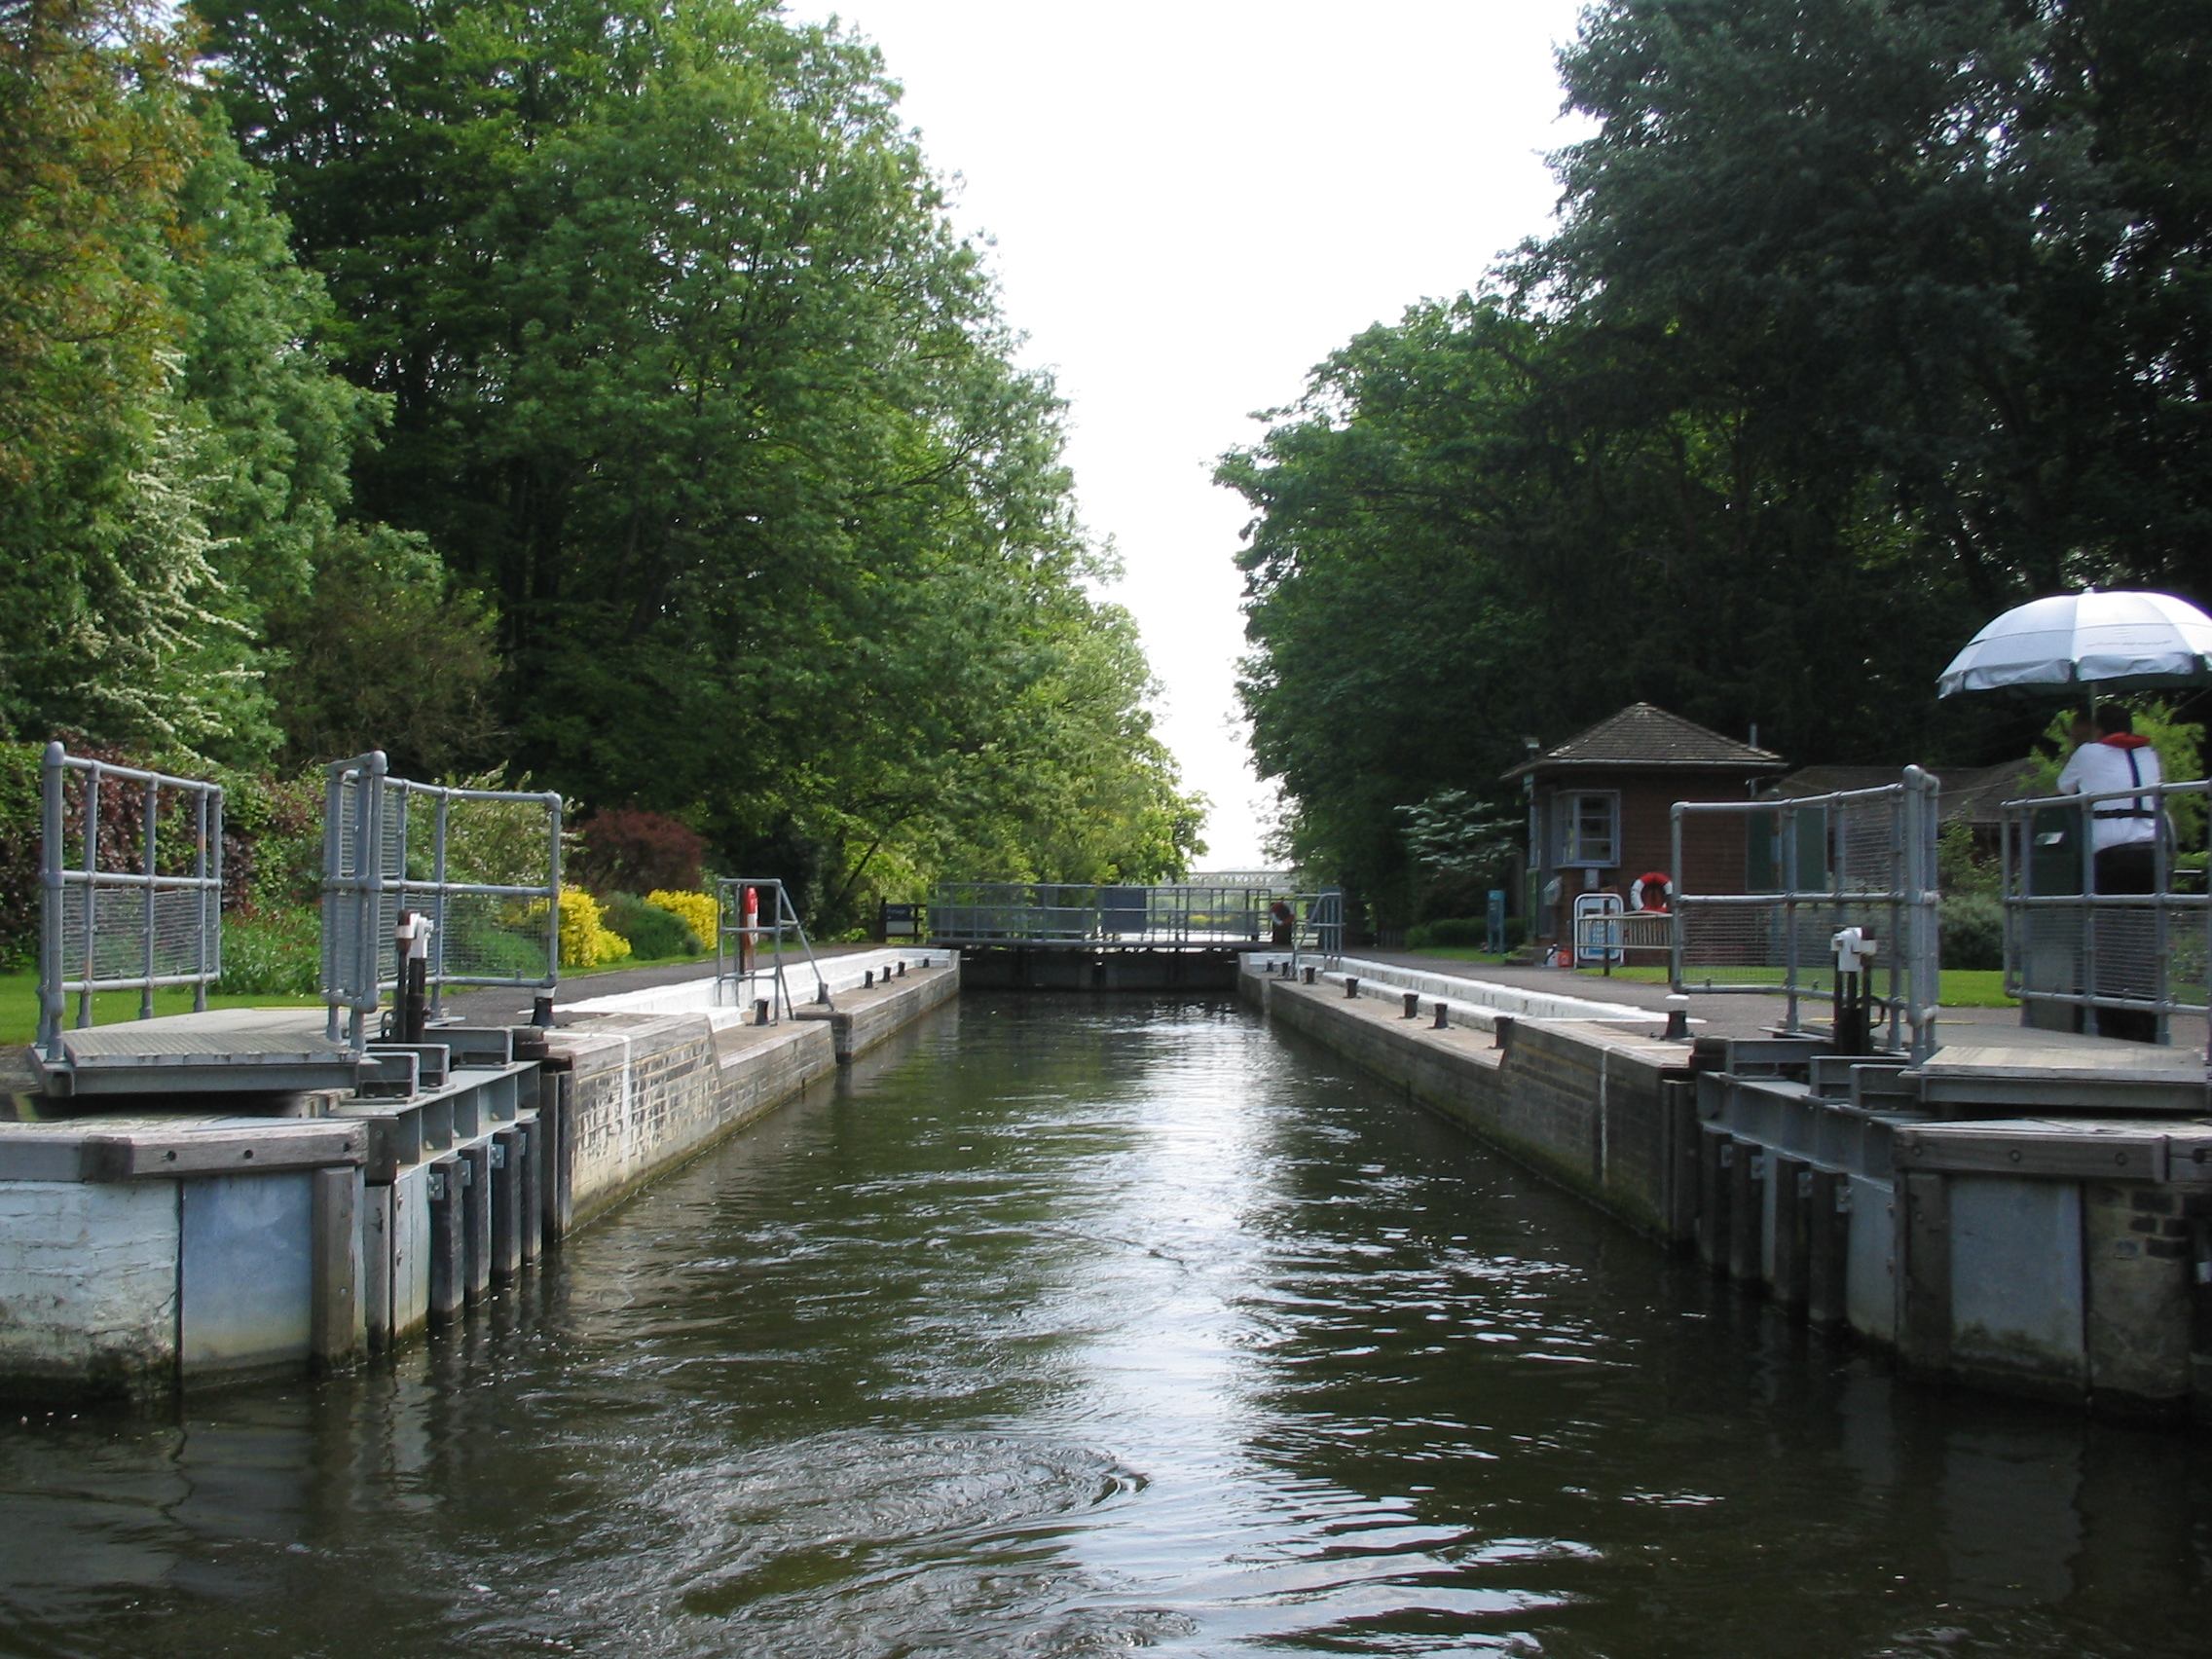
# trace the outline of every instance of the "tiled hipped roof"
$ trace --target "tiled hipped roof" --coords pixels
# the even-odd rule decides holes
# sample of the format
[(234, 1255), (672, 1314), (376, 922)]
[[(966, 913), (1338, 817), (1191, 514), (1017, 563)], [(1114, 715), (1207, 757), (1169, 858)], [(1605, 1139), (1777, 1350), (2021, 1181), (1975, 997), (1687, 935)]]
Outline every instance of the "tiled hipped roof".
[(1770, 770), (1786, 764), (1781, 756), (1729, 738), (1641, 701), (1590, 727), (1504, 775), (1509, 778), (1574, 765), (1613, 765), (1635, 767)]

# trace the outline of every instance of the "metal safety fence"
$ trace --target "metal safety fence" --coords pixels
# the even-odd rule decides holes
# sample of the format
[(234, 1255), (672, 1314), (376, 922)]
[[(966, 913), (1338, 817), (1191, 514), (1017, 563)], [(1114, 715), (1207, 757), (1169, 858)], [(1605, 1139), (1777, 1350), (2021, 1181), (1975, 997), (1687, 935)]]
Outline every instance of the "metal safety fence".
[(1937, 783), (1915, 765), (1896, 785), (1791, 799), (1676, 803), (1673, 809), (1673, 866), (1683, 889), (1719, 871), (1742, 871), (1723, 891), (1680, 891), (1675, 899), (1670, 977), (1673, 990), (1774, 995), (1786, 999), (1784, 1030), (1797, 1030), (1804, 1002), (1839, 992), (1837, 940), (1857, 929), (1865, 997), (1892, 1049), (1924, 1060), (1933, 1051), (1939, 994), (1936, 870)]
[(41, 927), (38, 1044), (48, 1061), (63, 1061), (61, 1032), (69, 996), (78, 997), (76, 1026), (92, 1026), (95, 993), (135, 989), (140, 993), (138, 1018), (152, 1018), (157, 988), (191, 985), (195, 1011), (204, 1010), (207, 987), (221, 975), (220, 936), (223, 790), (217, 785), (69, 755), (61, 743), (48, 744), (42, 765)]
[[(1287, 888), (1236, 882), (1218, 884), (1122, 885), (1027, 883), (952, 883), (940, 886), (929, 909), (932, 940), (940, 944), (1053, 943), (1093, 945), (1157, 946), (1269, 943), (1284, 926), (1296, 927), (1317, 896), (1297, 894)], [(1295, 913), (1286, 921), (1278, 905)]]
[(2003, 804), (2000, 873), (2005, 924), (2005, 991), (2030, 1008), (2041, 1002), (2083, 1012), (2081, 1025), (2091, 1032), (2170, 1039), (2170, 1018), (2177, 1014), (2203, 1014), (2212, 1000), (2211, 905), (2200, 862), (2182, 859), (2184, 840), (2202, 850), (2212, 784), (2199, 780), (2095, 794), (2019, 799)]
[(814, 979), (814, 1003), (821, 1007), (832, 1007), (830, 993), (783, 881), (775, 878), (725, 877), (717, 879), (716, 977), (714, 999), (718, 1006), (753, 1007), (771, 1022), (796, 1014), (784, 959), (787, 939), (804, 955)]
[(554, 793), (490, 791), (423, 784), (387, 775), (386, 756), (375, 752), (327, 766), (322, 898), (321, 986), (332, 1039), (344, 1033), (358, 1050), (368, 1041), (366, 1018), (403, 978), (395, 939), (403, 911), (428, 921), (424, 977), (432, 1018), (439, 1014), (445, 987), (457, 985), (556, 986), (559, 967), (562, 797)]

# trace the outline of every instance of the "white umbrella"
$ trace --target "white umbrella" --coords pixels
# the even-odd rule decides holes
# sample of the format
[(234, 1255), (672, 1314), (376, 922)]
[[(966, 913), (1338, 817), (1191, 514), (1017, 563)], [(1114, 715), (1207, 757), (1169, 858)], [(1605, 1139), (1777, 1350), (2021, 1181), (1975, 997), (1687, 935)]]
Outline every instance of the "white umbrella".
[(1939, 697), (1965, 691), (2083, 685), (2114, 692), (2157, 686), (2212, 682), (2212, 616), (2186, 601), (2164, 593), (2092, 591), (2037, 600), (2005, 612), (1982, 629), (1938, 677)]

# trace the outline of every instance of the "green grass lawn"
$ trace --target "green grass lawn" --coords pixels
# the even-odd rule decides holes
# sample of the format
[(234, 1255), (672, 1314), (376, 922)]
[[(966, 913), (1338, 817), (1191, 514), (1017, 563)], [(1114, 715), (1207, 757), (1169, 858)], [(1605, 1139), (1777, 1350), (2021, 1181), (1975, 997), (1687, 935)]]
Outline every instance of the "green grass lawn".
[[(2004, 995), (2002, 971), (1942, 970), (1939, 999), (1941, 1006), (1953, 1008), (2008, 1008), (2016, 1006), (2016, 1001)], [(1615, 967), (1609, 977), (1633, 981), (1666, 983), (1670, 976), (1666, 967)], [(1736, 982), (1782, 982), (1781, 969), (1730, 969), (1726, 977)], [(1825, 978), (1808, 981), (1800, 979), (1805, 996), (1825, 998), (1830, 992)], [(1600, 968), (1581, 968), (1577, 973), (1601, 981), (1606, 977)], [(1693, 990), (1698, 988), (1694, 977), (1688, 987)]]
[(1402, 953), (1456, 961), (1501, 965), (1511, 960), (1510, 955), (1489, 952), (1475, 946), (1443, 946), (1439, 945), (1408, 949)]
[[(0, 1046), (34, 1042), (38, 1023), (37, 976), (35, 970), (0, 976)], [(94, 1022), (101, 1025), (135, 1019), (140, 1008), (140, 993), (131, 991), (103, 993), (94, 998)], [(319, 998), (267, 994), (226, 995), (216, 993), (207, 998), (210, 1008), (319, 1006)], [(192, 1012), (194, 996), (189, 988), (157, 990), (154, 1001), (158, 1016)], [(73, 1025), (76, 1019), (77, 998), (69, 998), (64, 1020)]]
[[(0, 975), (0, 1046), (29, 1043), (36, 1039), (38, 1019), (37, 976), (35, 970)], [(320, 1007), (319, 997), (274, 994), (224, 994), (216, 991), (206, 998), (209, 1008)], [(654, 959), (627, 960), (595, 968), (563, 970), (561, 977), (566, 980), (639, 968), (652, 968), (686, 963), (700, 964), (702, 976), (713, 974), (713, 957), (677, 956)], [(136, 1019), (140, 1006), (139, 992), (105, 992), (94, 997), (94, 1024), (103, 1025)], [(190, 988), (158, 989), (154, 998), (157, 1016), (192, 1013), (193, 997)], [(76, 1021), (77, 998), (70, 997), (64, 1020), (72, 1026)]]

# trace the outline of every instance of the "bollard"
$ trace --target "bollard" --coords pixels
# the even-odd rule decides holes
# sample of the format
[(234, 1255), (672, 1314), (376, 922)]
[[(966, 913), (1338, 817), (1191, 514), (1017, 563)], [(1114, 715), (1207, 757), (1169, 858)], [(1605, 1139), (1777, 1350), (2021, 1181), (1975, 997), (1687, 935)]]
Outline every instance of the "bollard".
[(1346, 999), (1356, 999), (1358, 995), (1358, 986), (1359, 982), (1356, 977), (1347, 976), (1345, 980), (1345, 995)]
[(1434, 1014), (1434, 1029), (1446, 1029), (1449, 1023), (1448, 1014), (1449, 1005), (1446, 1001), (1440, 1000), (1435, 1004)]
[(1316, 980), (1316, 968), (1312, 966), (1306, 966), (1304, 973), (1304, 983), (1310, 985), (1314, 984)]
[(1403, 1017), (1413, 1019), (1418, 1017), (1419, 1008), (1419, 993), (1409, 991), (1402, 994), (1404, 1011)]
[(767, 999), (756, 999), (755, 1006), (755, 1025), (759, 1026), (765, 1026), (770, 1023), (769, 1014), (769, 1003)]
[(875, 981), (875, 976), (873, 970), (864, 971), (864, 988), (873, 988)]
[(1665, 1002), (1668, 1012), (1668, 1021), (1663, 1037), (1664, 1041), (1676, 1042), (1688, 1041), (1690, 1037), (1687, 1013), (1688, 999), (1685, 994), (1674, 993), (1666, 997)]
[(907, 965), (903, 958), (897, 962), (898, 977), (903, 977), (906, 975)]
[(1493, 1016), (1493, 1049), (1502, 1050), (1509, 1047), (1513, 1029), (1515, 1016), (1504, 1014), (1497, 1014)]
[(541, 994), (534, 997), (531, 1023), (533, 1027), (543, 1029), (552, 1027), (554, 999), (551, 994)]

